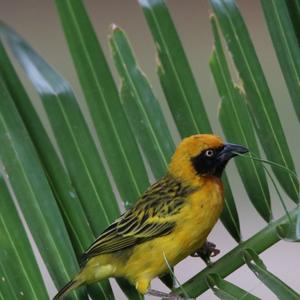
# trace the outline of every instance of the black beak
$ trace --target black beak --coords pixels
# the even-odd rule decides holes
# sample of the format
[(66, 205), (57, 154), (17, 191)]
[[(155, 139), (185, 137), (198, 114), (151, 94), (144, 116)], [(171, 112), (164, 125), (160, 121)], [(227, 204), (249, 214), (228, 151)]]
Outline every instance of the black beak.
[(228, 143), (226, 144), (225, 144), (223, 149), (218, 153), (218, 157), (217, 158), (219, 161), (226, 162), (233, 157), (239, 154), (247, 153), (249, 150), (245, 147), (241, 145)]

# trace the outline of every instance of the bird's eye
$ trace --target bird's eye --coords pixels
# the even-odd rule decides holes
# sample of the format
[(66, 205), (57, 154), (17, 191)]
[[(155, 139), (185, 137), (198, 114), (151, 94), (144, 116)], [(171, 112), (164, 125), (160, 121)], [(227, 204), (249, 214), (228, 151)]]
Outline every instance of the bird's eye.
[(209, 149), (205, 151), (205, 155), (206, 157), (210, 157), (214, 156), (215, 152), (214, 154), (214, 150), (210, 149)]

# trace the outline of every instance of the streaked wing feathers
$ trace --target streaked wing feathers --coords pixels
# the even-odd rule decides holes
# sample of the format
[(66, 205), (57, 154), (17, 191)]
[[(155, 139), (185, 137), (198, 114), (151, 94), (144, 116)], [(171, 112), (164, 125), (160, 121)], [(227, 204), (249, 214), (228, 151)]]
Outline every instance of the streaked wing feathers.
[(83, 255), (84, 260), (90, 257), (95, 256), (100, 254), (116, 252), (151, 239), (171, 233), (175, 226), (175, 222), (172, 218), (173, 215), (178, 213), (183, 205), (187, 195), (195, 191), (192, 188), (183, 187), (181, 183), (168, 175), (150, 187), (131, 209), (126, 212), (122, 215), (104, 231)]

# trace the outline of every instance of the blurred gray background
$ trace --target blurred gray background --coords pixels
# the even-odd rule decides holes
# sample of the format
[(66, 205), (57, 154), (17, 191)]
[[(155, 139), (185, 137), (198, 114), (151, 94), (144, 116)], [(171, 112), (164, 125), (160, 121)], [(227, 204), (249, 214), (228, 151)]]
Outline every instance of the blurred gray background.
[[(46, 0), (0, 0), (0, 19), (10, 25), (20, 34), (54, 67), (71, 83), (79, 99), (83, 98), (56, 11), (54, 1)], [(223, 135), (219, 125), (217, 116), (219, 99), (209, 68), (208, 63), (213, 44), (209, 20), (211, 10), (207, 0), (169, 0), (167, 3), (190, 62), (213, 127), (216, 134)], [(170, 117), (161, 88), (156, 75), (155, 49), (141, 9), (135, 0), (87, 0), (85, 3), (94, 26), (118, 84), (119, 80), (112, 62), (107, 40), (110, 30), (110, 24), (114, 23), (125, 29), (141, 66), (148, 77), (165, 111), (166, 116)], [(276, 103), (298, 172), (300, 168), (299, 147), (299, 126), (288, 95), (262, 14), (259, 0), (238, 0), (237, 2), (248, 25), (249, 30)], [(298, 244), (280, 242), (261, 255), (268, 268), (291, 286), (299, 291), (300, 265)], [(236, 199), (240, 217), (243, 238), (247, 239), (265, 224), (249, 203), (233, 163), (230, 163), (229, 170), (230, 180)], [(248, 268), (242, 267), (227, 279), (263, 299), (276, 299), (276, 297), (259, 282)], [(179, 281), (183, 282), (204, 268), (204, 264), (198, 258), (188, 258), (176, 267), (176, 274)], [(216, 243), (222, 255), (237, 245), (219, 222), (210, 235), (210, 240)], [(274, 193), (273, 202), (276, 217), (283, 214), (278, 198)], [(54, 294), (55, 290), (44, 269), (44, 274), (47, 278), (50, 296)], [(215, 299), (214, 295), (209, 290), (198, 299)], [(33, 98), (37, 98), (28, 82), (26, 85)], [(160, 289), (165, 289), (155, 280), (153, 286)], [(117, 291), (117, 299), (124, 299), (123, 295)], [(178, 136), (174, 133), (175, 138), (178, 143)], [(287, 204), (292, 204), (287, 199)]]

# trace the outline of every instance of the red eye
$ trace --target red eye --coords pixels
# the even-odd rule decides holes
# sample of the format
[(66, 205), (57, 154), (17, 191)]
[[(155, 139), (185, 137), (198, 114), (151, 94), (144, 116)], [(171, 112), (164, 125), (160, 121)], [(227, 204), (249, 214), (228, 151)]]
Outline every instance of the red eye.
[(206, 157), (210, 157), (214, 156), (215, 152), (214, 154), (214, 150), (210, 149), (206, 150), (205, 153)]

